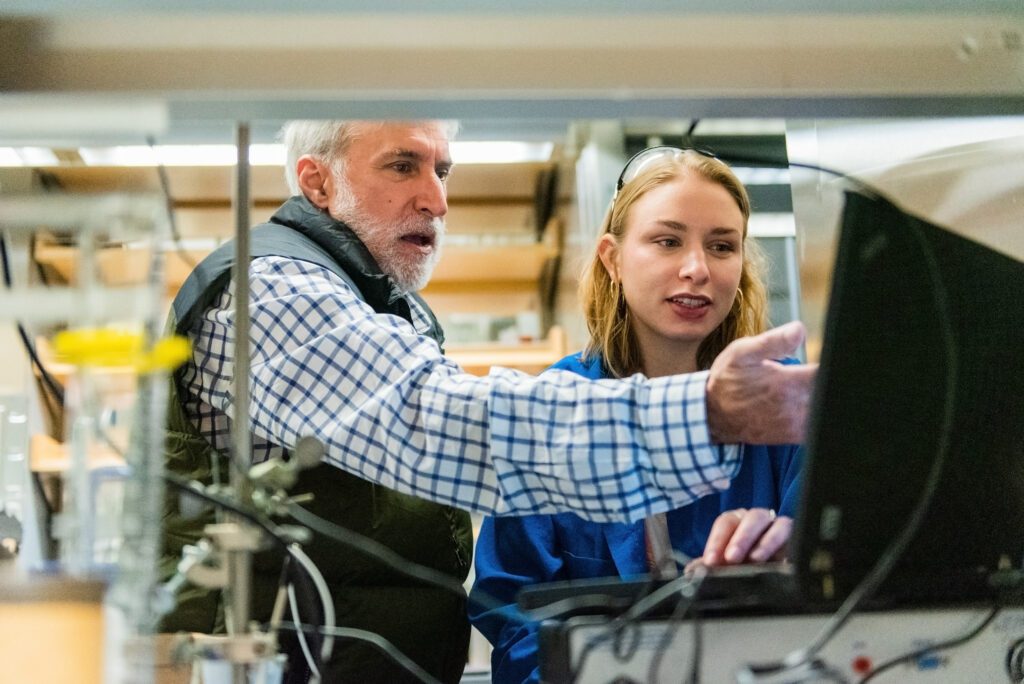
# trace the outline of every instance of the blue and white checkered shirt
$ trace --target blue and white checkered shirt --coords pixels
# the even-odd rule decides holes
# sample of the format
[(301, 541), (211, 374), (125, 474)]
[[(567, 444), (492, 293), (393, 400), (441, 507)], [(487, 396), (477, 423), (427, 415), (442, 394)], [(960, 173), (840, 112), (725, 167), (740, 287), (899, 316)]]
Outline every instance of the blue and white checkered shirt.
[[(710, 445), (705, 409), (706, 373), (647, 380), (639, 375), (623, 380), (589, 380), (569, 372), (549, 372), (537, 377), (497, 367), (486, 377), (470, 376), (442, 355), (435, 341), (417, 332), (428, 329), (426, 315), (413, 304), (414, 325), (399, 317), (375, 313), (342, 279), (318, 265), (279, 257), (263, 257), (251, 261), (251, 404), (254, 461), (262, 461), (310, 434), (323, 442), (330, 463), (389, 488), (471, 511), (493, 514), (535, 514), (572, 510), (595, 521), (632, 520), (685, 505), (696, 498), (726, 487), (739, 466), (738, 450)], [(230, 287), (193, 329), (194, 363), (185, 373), (186, 412), (216, 448), (226, 449), (233, 410), (233, 302)]]

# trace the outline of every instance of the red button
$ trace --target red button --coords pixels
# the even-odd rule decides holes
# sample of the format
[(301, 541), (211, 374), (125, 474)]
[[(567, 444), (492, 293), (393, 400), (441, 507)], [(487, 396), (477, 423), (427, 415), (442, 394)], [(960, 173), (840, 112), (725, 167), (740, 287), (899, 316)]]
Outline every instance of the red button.
[(872, 662), (870, 658), (866, 656), (857, 656), (852, 661), (851, 666), (853, 671), (858, 674), (865, 674), (871, 671), (872, 667)]

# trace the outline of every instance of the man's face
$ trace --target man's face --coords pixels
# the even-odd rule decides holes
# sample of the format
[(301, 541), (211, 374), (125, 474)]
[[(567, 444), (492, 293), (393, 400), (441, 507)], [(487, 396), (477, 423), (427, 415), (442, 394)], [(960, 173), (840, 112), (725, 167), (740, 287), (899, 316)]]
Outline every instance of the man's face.
[(346, 224), (359, 236), (382, 269), (404, 291), (417, 291), (426, 284), (439, 258), (444, 229), (443, 217), (447, 212), (447, 196), (446, 181), (452, 165), (447, 137), (441, 125), (432, 123), (370, 123), (359, 125), (344, 156), (328, 207), (331, 215)]

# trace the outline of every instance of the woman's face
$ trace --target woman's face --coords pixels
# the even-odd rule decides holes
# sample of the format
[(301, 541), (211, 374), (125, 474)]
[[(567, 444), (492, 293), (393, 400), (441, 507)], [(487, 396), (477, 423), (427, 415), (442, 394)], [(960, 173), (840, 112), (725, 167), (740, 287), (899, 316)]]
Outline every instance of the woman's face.
[(728, 316), (738, 289), (742, 270), (744, 218), (737, 203), (725, 188), (694, 173), (687, 172), (679, 178), (654, 188), (639, 198), (628, 211), (622, 244), (616, 245), (613, 236), (605, 235), (598, 249), (602, 261), (614, 280), (620, 282), (643, 356), (678, 352), (695, 361), (698, 346)]

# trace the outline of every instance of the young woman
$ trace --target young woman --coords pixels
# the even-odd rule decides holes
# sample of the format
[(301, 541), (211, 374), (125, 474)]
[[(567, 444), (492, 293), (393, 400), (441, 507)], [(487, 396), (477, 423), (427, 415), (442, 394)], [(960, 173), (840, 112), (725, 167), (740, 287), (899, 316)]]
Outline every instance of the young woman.
[[(591, 263), (580, 289), (591, 340), (584, 351), (565, 358), (553, 367), (595, 379), (620, 378), (641, 372), (649, 378), (708, 369), (717, 355), (734, 339), (762, 332), (766, 326), (766, 293), (759, 274), (759, 256), (746, 234), (751, 205), (745, 189), (725, 163), (693, 150), (658, 147), (643, 151), (630, 160), (622, 174)], [(800, 463), (798, 447), (742, 445), (741, 466), (729, 489), (645, 522), (598, 524), (567, 514), (486, 519), (476, 548), (476, 578), (470, 601), (471, 622), (493, 643), (492, 682), (538, 682), (536, 625), (520, 621), (513, 606), (517, 592), (525, 586), (551, 581), (676, 571), (670, 548), (710, 565), (765, 561), (782, 555), (791, 527)], [(499, 609), (483, 609), (472, 598), (485, 596), (510, 605)]]

